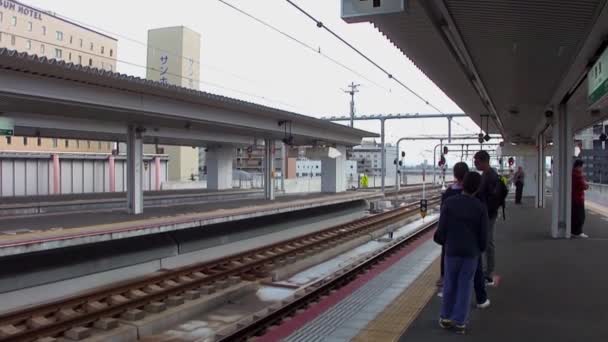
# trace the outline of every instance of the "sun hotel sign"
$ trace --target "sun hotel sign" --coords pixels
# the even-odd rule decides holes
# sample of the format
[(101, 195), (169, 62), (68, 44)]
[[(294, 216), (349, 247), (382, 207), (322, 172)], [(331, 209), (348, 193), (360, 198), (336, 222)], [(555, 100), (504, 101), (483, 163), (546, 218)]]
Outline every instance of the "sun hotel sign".
[(17, 12), (23, 15), (31, 17), (38, 20), (42, 20), (44, 18), (42, 17), (43, 13), (42, 12), (27, 6), (17, 3), (10, 1), (4, 0), (0, 0), (0, 9), (4, 8), (5, 9)]

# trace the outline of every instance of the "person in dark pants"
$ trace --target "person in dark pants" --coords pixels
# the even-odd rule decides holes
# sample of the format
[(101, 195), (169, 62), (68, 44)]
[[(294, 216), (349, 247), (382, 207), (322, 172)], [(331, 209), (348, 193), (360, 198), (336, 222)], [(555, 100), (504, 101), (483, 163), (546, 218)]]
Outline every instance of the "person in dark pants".
[(572, 175), (572, 201), (571, 224), (571, 234), (573, 238), (589, 238), (583, 231), (583, 227), (585, 220), (585, 191), (589, 187), (583, 173), (583, 168), (584, 162), (581, 160), (576, 160), (574, 163)]
[(444, 291), (439, 323), (442, 328), (453, 328), (459, 333), (464, 334), (466, 330), (473, 287), (473, 280), (478, 264), (478, 260), (487, 246), (487, 237), (489, 221), (487, 211), (483, 204), (474, 196), (481, 182), (481, 176), (474, 172), (468, 172), (464, 179), (463, 193), (449, 198), (442, 204), (438, 228), (434, 236), (435, 241), (445, 247)]
[[(448, 198), (462, 193), (464, 177), (469, 172), (469, 168), (467, 164), (463, 162), (457, 162), (453, 168), (453, 172), (455, 183), (449, 186), (442, 195), (441, 200), (442, 205)], [(444, 265), (445, 249), (446, 248), (442, 247), (441, 259), (440, 264), (440, 278), (437, 285), (441, 288), (443, 283)], [(441, 296), (442, 295), (442, 291), (439, 291), (438, 295)]]
[(494, 286), (495, 250), (494, 235), (494, 231), (496, 220), (498, 214), (499, 200), (497, 196), (497, 189), (499, 180), (497, 172), (490, 165), (490, 157), (487, 151), (478, 151), (474, 156), (474, 163), (477, 170), (482, 171), (482, 178), (480, 187), (475, 196), (485, 205), (487, 210), (489, 219), (488, 232), (488, 245), (484, 254), (485, 264), (485, 276), (481, 268), (476, 276), (476, 287), (481, 288), (485, 278), (485, 283), (489, 286)]
[(514, 174), (514, 181), (516, 189), (516, 193), (515, 204), (521, 204), (523, 192), (525, 174), (524, 173), (522, 167), (518, 167), (518, 171)]

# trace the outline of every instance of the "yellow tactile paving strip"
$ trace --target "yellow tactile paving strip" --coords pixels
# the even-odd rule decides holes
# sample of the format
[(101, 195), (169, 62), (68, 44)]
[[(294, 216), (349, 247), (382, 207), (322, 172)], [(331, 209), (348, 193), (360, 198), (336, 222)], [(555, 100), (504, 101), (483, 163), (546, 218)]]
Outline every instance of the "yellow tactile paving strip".
[(437, 289), (435, 284), (439, 276), (440, 271), (439, 258), (394, 301), (381, 313), (363, 329), (352, 341), (361, 342), (398, 341), (403, 334), (417, 317), (420, 311), (424, 308), (435, 293)]
[[(227, 216), (236, 215), (248, 214), (268, 211), (267, 215), (273, 212), (279, 212), (293, 206), (297, 206), (305, 208), (311, 206), (318, 206), (321, 204), (327, 204), (338, 203), (345, 199), (353, 200), (362, 199), (368, 199), (378, 195), (375, 193), (369, 193), (353, 194), (349, 193), (347, 194), (324, 196), (307, 199), (283, 202), (229, 209), (219, 209), (203, 213), (199, 212), (188, 213), (162, 217), (137, 220), (116, 223), (93, 225), (88, 225), (60, 230), (50, 230), (38, 231), (17, 235), (4, 235), (0, 236), (0, 247), (16, 244), (25, 243), (35, 243), (45, 239), (65, 239), (82, 237), (84, 235), (89, 237), (92, 232), (96, 235), (123, 233), (133, 230), (156, 228), (168, 225), (208, 220)], [(161, 229), (165, 231), (172, 229)]]

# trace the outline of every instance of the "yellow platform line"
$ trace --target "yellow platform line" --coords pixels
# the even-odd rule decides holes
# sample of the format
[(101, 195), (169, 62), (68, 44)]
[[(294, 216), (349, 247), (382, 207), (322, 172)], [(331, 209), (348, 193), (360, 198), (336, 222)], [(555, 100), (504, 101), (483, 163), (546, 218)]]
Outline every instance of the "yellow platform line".
[(436, 292), (437, 288), (435, 284), (439, 276), (440, 270), (439, 257), (424, 272), (387, 307), (356, 336), (352, 341), (360, 342), (381, 341), (398, 341), (402, 335), (409, 327)]

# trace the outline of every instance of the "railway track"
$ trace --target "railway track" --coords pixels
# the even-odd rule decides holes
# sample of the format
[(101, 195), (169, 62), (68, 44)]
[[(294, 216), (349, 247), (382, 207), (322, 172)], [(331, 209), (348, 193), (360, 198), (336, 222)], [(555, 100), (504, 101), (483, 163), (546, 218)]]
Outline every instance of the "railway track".
[[(311, 255), (400, 221), (418, 212), (418, 203), (413, 203), (391, 211), (371, 216), (345, 224), (332, 227), (324, 230), (237, 254), (221, 259), (179, 268), (151, 276), (141, 278), (87, 293), (5, 314), (0, 316), (0, 341), (35, 341), (46, 337), (85, 336), (91, 327), (104, 330), (110, 329), (118, 325), (118, 318), (129, 320), (139, 320), (149, 312), (157, 312), (168, 306), (176, 306), (219, 288), (245, 280), (252, 281), (267, 279), (270, 271), (303, 257)], [(428, 199), (430, 207), (439, 202), (439, 196)]]
[(301, 310), (307, 309), (310, 305), (315, 303), (325, 296), (351, 282), (359, 275), (399, 250), (410, 244), (426, 232), (435, 228), (438, 220), (434, 220), (433, 222), (423, 225), (418, 231), (411, 235), (386, 246), (376, 252), (371, 256), (358, 264), (323, 279), (309, 286), (293, 297), (293, 299), (286, 302), (282, 302), (281, 306), (270, 309), (270, 312), (265, 315), (254, 315), (249, 324), (240, 323), (233, 332), (220, 337), (216, 341), (226, 342), (245, 341), (263, 335), (267, 329), (273, 326), (280, 325), (284, 319), (293, 317)]

